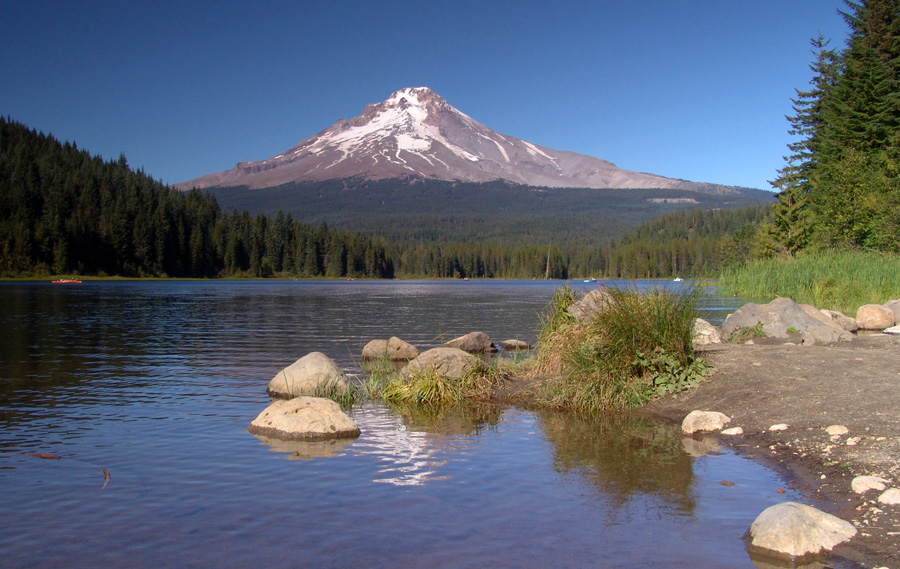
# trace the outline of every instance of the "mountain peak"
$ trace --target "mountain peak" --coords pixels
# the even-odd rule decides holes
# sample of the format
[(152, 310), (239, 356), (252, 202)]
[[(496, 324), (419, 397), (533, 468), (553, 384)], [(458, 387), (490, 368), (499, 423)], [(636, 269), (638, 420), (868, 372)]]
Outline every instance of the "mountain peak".
[(331, 126), (287, 151), (266, 160), (238, 163), (235, 168), (175, 185), (181, 189), (238, 186), (265, 188), (291, 183), (345, 178), (382, 179), (416, 177), (429, 179), (480, 182), (503, 180), (529, 186), (607, 188), (662, 188), (695, 189), (704, 185), (619, 169), (610, 162), (585, 155), (551, 149), (496, 132), (459, 111), (428, 87), (408, 87), (393, 92), (385, 101), (367, 105), (362, 114), (350, 120), (340, 119)]

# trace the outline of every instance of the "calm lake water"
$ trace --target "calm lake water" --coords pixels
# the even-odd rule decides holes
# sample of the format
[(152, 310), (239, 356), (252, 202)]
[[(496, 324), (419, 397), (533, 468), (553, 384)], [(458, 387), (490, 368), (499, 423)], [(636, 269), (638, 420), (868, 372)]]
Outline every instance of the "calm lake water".
[[(585, 418), (483, 405), (425, 415), (405, 415), (381, 404), (364, 404), (350, 411), (363, 433), (356, 441), (311, 444), (266, 442), (246, 432), (247, 424), (267, 406), (266, 384), (279, 370), (311, 351), (323, 351), (351, 373), (357, 373), (360, 348), (371, 339), (397, 335), (423, 350), (475, 329), (496, 339), (519, 338), (533, 342), (541, 311), (560, 283), (531, 281), (449, 282), (280, 282), (131, 282), (70, 285), (0, 283), (0, 564), (4, 567), (330, 567), (439, 568), (488, 567), (630, 567), (753, 568), (740, 537), (763, 508), (786, 499), (799, 499), (775, 473), (724, 450), (704, 455), (684, 443), (677, 427), (623, 414)], [(703, 309), (715, 321), (737, 306), (734, 300), (710, 298)], [(60, 459), (41, 459), (32, 453), (52, 453)]]

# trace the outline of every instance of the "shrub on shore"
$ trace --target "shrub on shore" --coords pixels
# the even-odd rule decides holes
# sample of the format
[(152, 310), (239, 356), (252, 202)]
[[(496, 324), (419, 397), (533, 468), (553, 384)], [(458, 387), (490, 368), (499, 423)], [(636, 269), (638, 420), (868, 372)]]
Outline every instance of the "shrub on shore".
[(900, 256), (893, 254), (853, 250), (849, 251), (830, 250), (798, 254), (791, 258), (758, 259), (723, 270), (720, 276), (719, 286), (722, 293), (760, 299), (771, 299), (777, 297), (788, 297), (798, 303), (839, 311), (852, 316), (859, 306), (870, 303), (881, 303), (900, 296)]
[(706, 369), (706, 364), (695, 357), (692, 347), (693, 322), (696, 316), (695, 307), (699, 289), (680, 294), (657, 289), (641, 293), (635, 290), (609, 289), (612, 300), (606, 308), (585, 321), (577, 321), (566, 311), (576, 299), (571, 290), (565, 288), (557, 292), (544, 317), (532, 374), (551, 377), (540, 383), (534, 395), (539, 404), (589, 411), (636, 406), (656, 396), (683, 390), (700, 380)]

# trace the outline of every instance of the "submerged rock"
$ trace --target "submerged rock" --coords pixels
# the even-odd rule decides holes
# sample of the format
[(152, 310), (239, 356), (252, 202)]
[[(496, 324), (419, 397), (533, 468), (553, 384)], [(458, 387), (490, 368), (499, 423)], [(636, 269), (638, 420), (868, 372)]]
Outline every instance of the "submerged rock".
[(748, 546), (752, 550), (793, 561), (802, 558), (819, 555), (830, 551), (836, 546), (854, 537), (857, 531), (852, 524), (812, 507), (794, 502), (786, 502), (769, 507), (758, 516), (747, 532)]
[(515, 339), (510, 339), (501, 342), (500, 347), (505, 351), (526, 351), (531, 349), (531, 347), (528, 343), (521, 340)]
[(442, 347), (427, 350), (409, 362), (400, 372), (407, 377), (432, 370), (440, 376), (450, 379), (460, 379), (481, 365), (480, 360), (471, 354), (457, 348)]
[(285, 440), (315, 440), (337, 438), (355, 438), (361, 433), (358, 427), (341, 409), (337, 403), (328, 399), (302, 396), (287, 400), (276, 401), (271, 404), (251, 422), (247, 429), (253, 434)]
[(277, 374), (269, 383), (267, 391), (273, 397), (289, 398), (305, 395), (310, 396), (335, 390), (341, 393), (346, 393), (348, 389), (347, 377), (338, 365), (329, 357), (319, 352), (311, 352)]
[(724, 425), (731, 421), (730, 417), (718, 412), (694, 410), (689, 413), (682, 422), (682, 429), (683, 433), (688, 434), (705, 431), (718, 431), (722, 429)]

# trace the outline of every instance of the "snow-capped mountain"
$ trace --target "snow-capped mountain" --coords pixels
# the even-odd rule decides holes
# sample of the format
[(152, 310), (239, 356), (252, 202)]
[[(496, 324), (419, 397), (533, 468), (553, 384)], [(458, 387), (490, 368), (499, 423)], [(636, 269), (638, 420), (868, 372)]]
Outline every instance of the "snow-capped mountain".
[(351, 120), (340, 119), (335, 124), (285, 152), (263, 161), (238, 163), (233, 169), (208, 175), (175, 185), (181, 189), (242, 186), (253, 189), (273, 187), (289, 183), (346, 178), (383, 179), (412, 177), (473, 182), (485, 182), (500, 179), (531, 186), (601, 188), (643, 188), (682, 189), (718, 193), (732, 193), (733, 189), (712, 184), (694, 183), (620, 169), (610, 162), (582, 154), (551, 149), (496, 132), (456, 109), (428, 87), (400, 89), (383, 102), (368, 105), (361, 115)]

